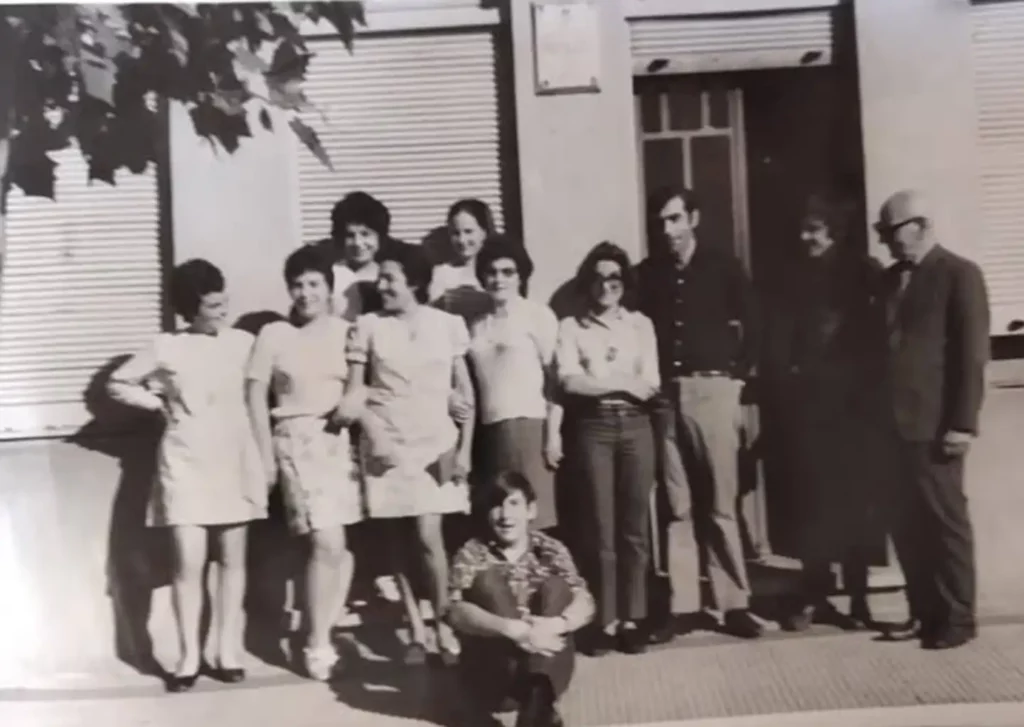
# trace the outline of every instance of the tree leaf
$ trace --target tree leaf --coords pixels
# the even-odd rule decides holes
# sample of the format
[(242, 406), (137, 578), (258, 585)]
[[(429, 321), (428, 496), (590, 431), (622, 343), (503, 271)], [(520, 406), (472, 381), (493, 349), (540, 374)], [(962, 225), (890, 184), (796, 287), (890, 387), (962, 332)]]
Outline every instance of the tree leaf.
[(271, 116), (266, 108), (262, 108), (259, 113), (259, 121), (265, 130), (269, 131), (273, 131), (273, 124)]
[(228, 115), (237, 115), (245, 113), (245, 104), (251, 96), (245, 88), (239, 89), (225, 89), (219, 90), (211, 94), (211, 100), (214, 106), (219, 110)]
[(296, 117), (291, 119), (289, 126), (303, 143), (316, 157), (321, 163), (333, 172), (334, 168), (329, 156), (322, 144), (317, 133), (300, 119)]
[(185, 14), (193, 18), (200, 18), (200, 15), (195, 5), (196, 4), (176, 3), (173, 6)]
[(243, 69), (251, 73), (266, 73), (270, 71), (270, 64), (269, 64), (247, 48), (243, 44), (239, 43), (234, 46), (232, 50), (236, 59)]
[(116, 82), (117, 67), (110, 59), (97, 56), (87, 51), (83, 51), (82, 62), (80, 66), (80, 77), (82, 90), (89, 96), (113, 107), (114, 101), (114, 89)]
[(16, 138), (11, 140), (11, 147), (7, 178), (12, 185), (21, 189), (26, 196), (43, 197), (55, 200), (55, 172), (57, 165), (46, 154), (44, 150), (26, 139)]
[(362, 2), (322, 2), (314, 4), (323, 17), (336, 29), (343, 43), (351, 52), (355, 31), (355, 25), (366, 26), (364, 9)]

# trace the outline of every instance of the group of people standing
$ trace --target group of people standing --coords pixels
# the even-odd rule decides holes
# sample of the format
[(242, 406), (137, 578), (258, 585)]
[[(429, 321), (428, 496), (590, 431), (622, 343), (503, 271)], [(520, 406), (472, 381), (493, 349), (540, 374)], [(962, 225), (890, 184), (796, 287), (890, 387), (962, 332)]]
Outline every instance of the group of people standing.
[[(738, 452), (743, 401), (756, 381), (766, 420), (774, 425), (772, 453), (800, 508), (790, 527), (809, 587), (784, 625), (798, 630), (825, 614), (829, 565), (844, 563), (855, 606), (840, 624), (852, 629), (870, 620), (865, 591), (871, 528), (891, 528), (906, 575), (914, 632), (933, 648), (960, 645), (974, 636), (973, 554), (962, 484), (962, 458), (976, 429), (988, 343), (987, 300), (978, 267), (937, 245), (931, 220), (918, 194), (901, 192), (886, 203), (876, 229), (899, 263), (885, 272), (844, 239), (848, 224), (834, 200), (813, 199), (803, 217), (804, 262), (785, 283), (789, 293), (765, 316), (729, 241), (699, 240), (700, 210), (692, 190), (662, 189), (650, 198), (651, 255), (635, 267), (622, 247), (602, 241), (583, 259), (575, 279), (581, 310), (559, 321), (550, 307), (525, 297), (534, 266), (524, 245), (496, 231), (486, 203), (462, 199), (448, 211), (450, 258), (439, 264), (424, 247), (391, 239), (389, 210), (366, 192), (352, 192), (334, 207), (330, 239), (295, 250), (283, 265), (291, 312), (252, 335), (228, 326), (225, 280), (218, 269), (200, 259), (175, 269), (171, 300), (187, 327), (163, 334), (113, 374), (109, 392), (123, 402), (162, 413), (166, 422), (149, 522), (173, 529), (177, 558), (173, 594), (181, 643), (181, 659), (167, 682), (172, 692), (189, 689), (202, 668), (225, 681), (240, 681), (246, 523), (266, 516), (268, 490), (281, 485), (291, 530), (309, 539), (306, 668), (313, 678), (327, 679), (338, 664), (330, 633), (346, 602), (355, 567), (345, 528), (366, 519), (380, 520), (380, 540), (392, 557), (382, 569), (396, 578), (411, 634), (403, 657), (409, 665), (427, 661), (427, 630), (419, 596), (431, 601), (439, 658), (478, 677), (505, 674), (538, 677), (527, 701), (537, 724), (555, 724), (554, 700), (571, 675), (571, 633), (590, 624), (579, 645), (591, 654), (639, 652), (674, 635), (672, 621), (649, 618), (652, 489), (662, 483), (672, 519), (692, 519), (703, 553), (712, 594), (706, 612), (729, 634), (756, 639), (764, 627), (749, 611), (750, 589), (740, 529)], [(218, 607), (205, 649), (200, 642), (201, 574), (212, 544), (221, 562)], [(472, 512), (482, 516), (451, 543), (443, 523)], [(571, 552), (552, 536), (560, 510), (572, 526)]]

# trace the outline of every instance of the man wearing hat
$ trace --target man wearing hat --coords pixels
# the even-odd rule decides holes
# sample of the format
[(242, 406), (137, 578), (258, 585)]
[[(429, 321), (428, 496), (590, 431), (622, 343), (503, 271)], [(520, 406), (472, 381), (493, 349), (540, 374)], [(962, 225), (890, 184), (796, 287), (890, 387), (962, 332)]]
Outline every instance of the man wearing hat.
[(891, 407), (895, 429), (896, 482), (894, 503), (893, 540), (905, 574), (911, 621), (889, 633), (893, 638), (919, 638), (926, 649), (948, 649), (963, 645), (976, 638), (976, 584), (973, 538), (963, 480), (965, 458), (976, 435), (984, 391), (985, 369), (989, 356), (989, 308), (986, 288), (979, 266), (939, 245), (936, 239), (934, 221), (920, 192), (906, 189), (891, 196), (883, 205), (875, 229), (897, 262), (888, 270), (884, 296), (888, 321), (888, 360)]

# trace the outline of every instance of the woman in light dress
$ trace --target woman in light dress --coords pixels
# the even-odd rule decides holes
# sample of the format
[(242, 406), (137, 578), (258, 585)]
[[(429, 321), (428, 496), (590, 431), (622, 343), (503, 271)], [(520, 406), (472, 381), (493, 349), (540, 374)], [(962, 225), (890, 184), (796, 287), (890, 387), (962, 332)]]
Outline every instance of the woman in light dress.
[(116, 401), (163, 415), (166, 425), (159, 447), (157, 476), (148, 514), (149, 525), (172, 528), (176, 565), (171, 589), (180, 645), (180, 657), (175, 669), (167, 677), (168, 691), (186, 691), (194, 685), (202, 664), (200, 620), (203, 604), (203, 577), (211, 539), (216, 543), (220, 566), (213, 618), (205, 647), (206, 667), (215, 678), (234, 683), (246, 678), (242, 665), (243, 600), (246, 580), (246, 526), (250, 521), (266, 517), (268, 491), (244, 404), (245, 372), (253, 342), (252, 334), (229, 327), (224, 277), (210, 262), (196, 259), (182, 264), (173, 273), (171, 293), (174, 309), (188, 325), (184, 330), (161, 334), (112, 374), (108, 391)]
[(434, 268), (429, 294), (432, 304), (450, 313), (461, 316), (468, 323), (484, 312), (489, 306), (489, 298), (482, 290), (477, 273), (477, 259), (486, 239), (495, 233), (493, 218), (490, 208), (485, 202), (477, 199), (465, 199), (455, 202), (450, 208), (446, 217), (452, 255), (451, 262), (442, 263)]
[(454, 663), (458, 650), (457, 639), (441, 617), (446, 609), (448, 560), (442, 535), (442, 516), (449, 513), (465, 513), (469, 511), (468, 479), (474, 416), (457, 425), (448, 411), (455, 391), (472, 407), (473, 393), (465, 358), (469, 335), (461, 318), (425, 305), (431, 274), (430, 260), (419, 246), (398, 243), (379, 255), (381, 311), (360, 317), (350, 334), (347, 352), (349, 365), (348, 398), (365, 402), (360, 419), (363, 431), (363, 473), (368, 516), (394, 520), (395, 570), (412, 633), (404, 659), (410, 665), (426, 661), (426, 629), (421, 609), (408, 579), (409, 567), (425, 570), (434, 613), (440, 655), (445, 664)]
[[(329, 679), (339, 659), (330, 639), (331, 630), (345, 604), (353, 573), (353, 560), (347, 544), (345, 527), (362, 519), (361, 495), (347, 428), (332, 424), (329, 418), (342, 400), (348, 373), (345, 350), (349, 324), (332, 313), (331, 294), (335, 281), (330, 261), (317, 246), (305, 246), (292, 253), (285, 263), (284, 276), (293, 305), (289, 319), (265, 325), (258, 336), (247, 373), (248, 405), (264, 465), (264, 482), (273, 483), (280, 477), (288, 522), (293, 532), (309, 539), (311, 547), (307, 569), (309, 640), (304, 652), (307, 672), (317, 680)], [(268, 411), (268, 395), (272, 390), (276, 402), (274, 410)]]
[(640, 628), (647, 615), (647, 566), (649, 559), (649, 499), (655, 477), (655, 455), (649, 403), (661, 388), (656, 339), (652, 320), (622, 305), (631, 283), (631, 265), (626, 251), (607, 241), (595, 247), (586, 257), (577, 275), (577, 284), (587, 302), (587, 312), (564, 319), (560, 325), (556, 362), (565, 398), (569, 457), (580, 476), (577, 502), (581, 537), (581, 565), (596, 597), (598, 614), (595, 629), (585, 647), (594, 656), (614, 649), (633, 654), (645, 651), (648, 637)]
[(472, 323), (469, 357), (477, 385), (480, 430), (478, 434), (477, 468), (485, 479), (507, 470), (520, 472), (527, 477), (536, 491), (538, 515), (533, 525), (539, 529), (549, 529), (557, 525), (555, 494), (555, 471), (562, 458), (561, 426), (562, 408), (557, 399), (557, 383), (553, 366), (558, 330), (557, 317), (548, 306), (526, 299), (524, 295), (534, 265), (523, 246), (503, 236), (495, 236), (488, 239), (477, 259), (479, 277), (491, 301), (489, 310)]

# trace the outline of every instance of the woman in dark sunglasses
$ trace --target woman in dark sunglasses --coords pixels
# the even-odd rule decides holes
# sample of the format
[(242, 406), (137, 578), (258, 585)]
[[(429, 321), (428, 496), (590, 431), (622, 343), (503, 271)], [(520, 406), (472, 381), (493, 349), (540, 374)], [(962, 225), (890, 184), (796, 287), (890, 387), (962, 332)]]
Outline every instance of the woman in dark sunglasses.
[(597, 602), (597, 627), (582, 647), (595, 656), (615, 648), (626, 653), (640, 653), (646, 649), (647, 637), (639, 626), (647, 616), (646, 578), (649, 555), (649, 499), (655, 476), (654, 444), (648, 405), (661, 388), (655, 333), (651, 319), (622, 305), (632, 286), (631, 265), (624, 249), (605, 241), (591, 251), (581, 265), (576, 280), (586, 304), (586, 312), (562, 321), (556, 353), (557, 374), (564, 392), (567, 427), (567, 457), (581, 477), (575, 503), (580, 520), (580, 560)]

